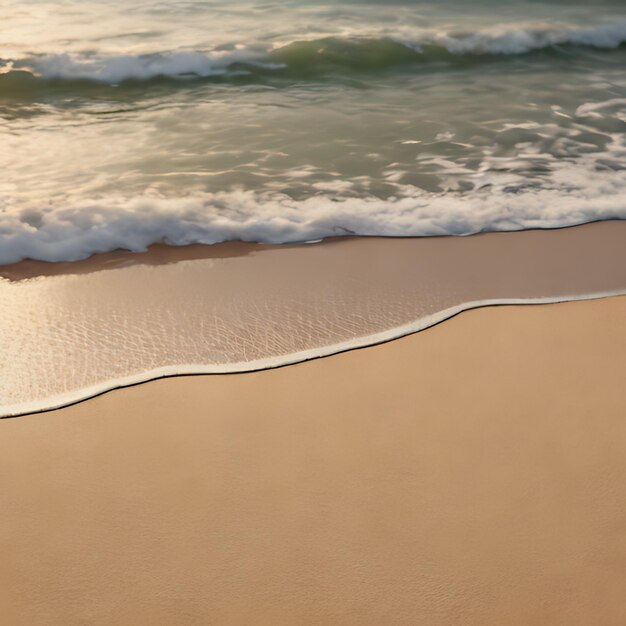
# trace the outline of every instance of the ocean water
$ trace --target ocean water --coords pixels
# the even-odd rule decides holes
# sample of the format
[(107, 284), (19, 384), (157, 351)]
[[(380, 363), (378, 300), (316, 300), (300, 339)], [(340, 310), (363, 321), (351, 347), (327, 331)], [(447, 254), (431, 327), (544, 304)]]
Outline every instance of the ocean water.
[(285, 1), (215, 0), (163, 2), (137, 0), (2, 0), (0, 16), (0, 265), (30, 258), (54, 261), (75, 260), (113, 249), (141, 250), (158, 241), (177, 245), (225, 241), (298, 242), (345, 234), (401, 236), (453, 234), (563, 226), (604, 219), (626, 218), (626, 3), (622, 0), (519, 1), (515, 0), (371, 0)]

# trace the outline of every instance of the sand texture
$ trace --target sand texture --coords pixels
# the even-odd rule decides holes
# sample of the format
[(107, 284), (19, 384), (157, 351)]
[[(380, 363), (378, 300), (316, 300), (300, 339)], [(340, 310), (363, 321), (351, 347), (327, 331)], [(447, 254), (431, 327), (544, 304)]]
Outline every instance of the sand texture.
[(586, 302), (474, 310), (424, 332), (383, 345), (276, 370), (250, 374), (175, 378), (117, 391), (60, 411), (0, 421), (0, 613), (11, 626), (258, 624), (402, 625), (621, 625), (626, 623), (626, 297)]

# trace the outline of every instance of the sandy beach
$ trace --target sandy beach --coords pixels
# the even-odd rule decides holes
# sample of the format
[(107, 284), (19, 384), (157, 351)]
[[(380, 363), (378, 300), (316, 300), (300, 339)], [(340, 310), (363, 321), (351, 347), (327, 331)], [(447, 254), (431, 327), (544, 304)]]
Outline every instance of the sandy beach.
[(522, 624), (617, 625), (626, 622), (626, 503), (624, 499), (626, 428), (626, 297), (583, 302), (474, 310), (415, 335), (382, 345), (267, 372), (161, 380), (110, 393), (64, 410), (0, 421), (0, 610), (5, 624), (36, 626), (92, 624)]
[(626, 0), (184, 0), (0, 0), (0, 95), (0, 626), (626, 626)]

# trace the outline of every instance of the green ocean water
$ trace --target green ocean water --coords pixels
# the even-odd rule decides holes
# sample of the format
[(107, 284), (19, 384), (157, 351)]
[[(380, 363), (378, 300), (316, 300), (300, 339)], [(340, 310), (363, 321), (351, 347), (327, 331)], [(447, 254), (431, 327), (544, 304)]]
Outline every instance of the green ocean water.
[(557, 226), (626, 216), (626, 45), (626, 6), (622, 1), (576, 2), (458, 1), (210, 2), (28, 1), (4, 0), (0, 14), (0, 264), (27, 257), (69, 261), (116, 248), (140, 250), (157, 241), (179, 244), (236, 239), (279, 242), (307, 241), (346, 233), (399, 236), (451, 234)]

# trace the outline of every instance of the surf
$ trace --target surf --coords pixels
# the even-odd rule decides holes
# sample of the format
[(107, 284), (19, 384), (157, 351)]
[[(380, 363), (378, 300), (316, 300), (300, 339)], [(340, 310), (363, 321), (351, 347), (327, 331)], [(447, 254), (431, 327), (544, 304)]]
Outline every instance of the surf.
[(52, 53), (17, 59), (8, 58), (0, 59), (0, 84), (10, 91), (12, 83), (25, 89), (34, 84), (31, 77), (51, 81), (91, 81), (114, 85), (127, 81), (147, 81), (163, 78), (193, 78), (216, 79), (248, 77), (261, 79), (272, 75), (304, 78), (308, 76), (342, 71), (377, 72), (396, 67), (416, 67), (435, 64), (469, 65), (505, 57), (514, 57), (538, 52), (553, 53), (563, 49), (592, 49), (608, 51), (619, 49), (626, 41), (626, 19), (610, 23), (587, 27), (566, 27), (553, 24), (534, 26), (506, 25), (468, 32), (416, 29), (406, 29), (399, 33), (374, 34), (365, 32), (360, 34), (297, 40), (279, 44), (240, 43), (228, 49), (168, 51), (146, 54), (105, 55), (101, 54)]

